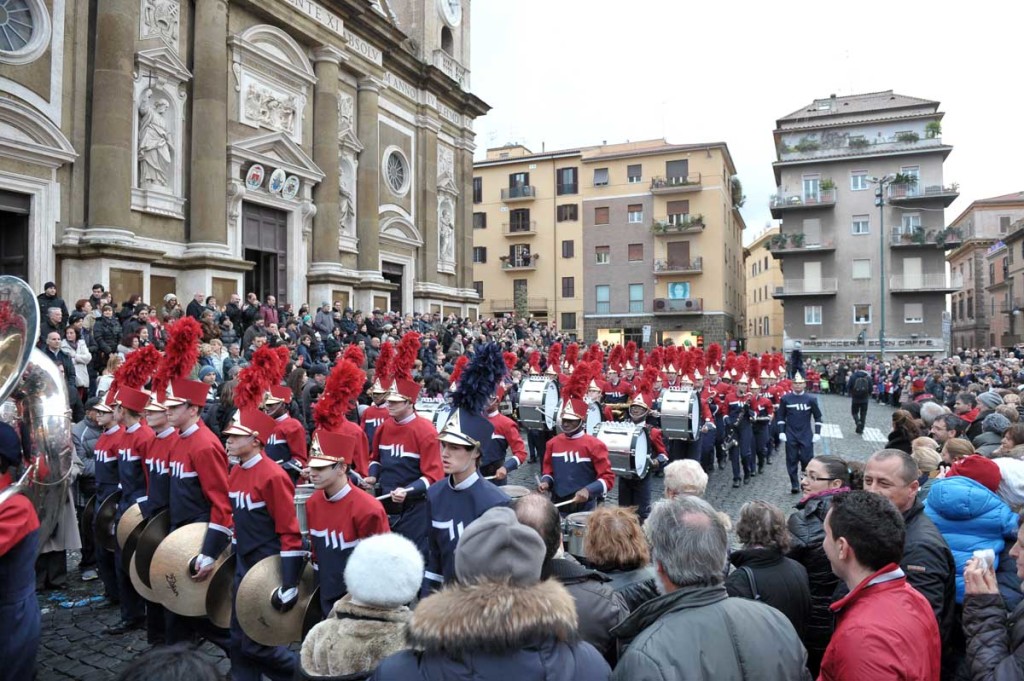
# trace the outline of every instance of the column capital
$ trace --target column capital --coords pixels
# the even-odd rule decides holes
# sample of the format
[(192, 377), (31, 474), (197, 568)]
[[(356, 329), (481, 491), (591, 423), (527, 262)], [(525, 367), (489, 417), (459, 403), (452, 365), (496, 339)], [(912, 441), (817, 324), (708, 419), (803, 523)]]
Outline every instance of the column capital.
[(382, 90), (387, 88), (387, 84), (381, 80), (370, 74), (359, 79), (358, 84), (358, 92), (370, 91), (379, 93)]
[(436, 134), (441, 130), (442, 126), (440, 121), (428, 115), (419, 114), (416, 118), (416, 123), (418, 127), (428, 130)]
[(312, 49), (312, 60), (315, 62), (329, 62), (335, 64), (339, 64), (344, 61), (348, 61), (348, 56), (341, 50), (331, 45), (322, 45)]

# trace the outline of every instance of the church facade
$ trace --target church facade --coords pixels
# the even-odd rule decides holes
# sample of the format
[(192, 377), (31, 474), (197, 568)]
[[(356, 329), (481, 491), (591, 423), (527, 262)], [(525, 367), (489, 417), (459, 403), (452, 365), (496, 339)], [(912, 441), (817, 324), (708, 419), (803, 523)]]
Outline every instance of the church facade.
[(480, 303), (472, 283), (472, 122), (489, 108), (469, 91), (469, 0), (0, 0), (0, 272), (22, 275), (37, 289), (52, 279), (66, 298), (85, 297), (96, 282), (109, 286), (117, 304), (134, 294), (155, 305), (170, 291), (185, 299), (201, 291), (226, 302), (231, 293), (253, 292), (295, 305), (342, 301), (354, 307), (476, 315)]

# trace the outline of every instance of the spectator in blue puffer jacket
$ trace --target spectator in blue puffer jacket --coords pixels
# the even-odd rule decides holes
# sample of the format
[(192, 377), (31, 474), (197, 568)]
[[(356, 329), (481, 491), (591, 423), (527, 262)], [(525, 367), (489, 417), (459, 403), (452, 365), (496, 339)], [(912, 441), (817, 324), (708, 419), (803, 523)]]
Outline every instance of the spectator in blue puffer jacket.
[[(988, 458), (978, 455), (971, 455), (956, 462), (944, 479), (938, 480), (933, 484), (925, 504), (925, 512), (942, 534), (952, 551), (956, 564), (956, 602), (962, 605), (964, 596), (963, 569), (975, 550), (992, 549), (996, 557), (996, 576), (1007, 570), (1014, 574), (1016, 569), (1012, 560), (1007, 560), (1005, 551), (1015, 540), (1020, 518), (997, 494), (1001, 477), (998, 465)], [(1022, 595), (1015, 580), (1000, 580), (1000, 590), (1010, 610), (1021, 601)]]

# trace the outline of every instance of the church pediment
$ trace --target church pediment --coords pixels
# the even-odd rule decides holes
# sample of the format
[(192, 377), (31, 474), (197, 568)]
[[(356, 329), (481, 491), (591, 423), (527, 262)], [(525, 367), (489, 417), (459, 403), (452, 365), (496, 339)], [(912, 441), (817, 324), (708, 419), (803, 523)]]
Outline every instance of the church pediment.
[(314, 182), (320, 182), (324, 177), (324, 173), (302, 149), (284, 132), (275, 132), (229, 144), (229, 160), (244, 166), (253, 163), (259, 163), (269, 167), (282, 168), (289, 174), (295, 175)]
[(380, 224), (379, 233), (381, 238), (406, 246), (413, 245), (418, 246), (422, 246), (424, 242), (420, 233), (413, 224), (403, 217), (394, 217), (386, 218), (382, 216), (380, 220)]
[(77, 155), (71, 143), (56, 125), (40, 112), (29, 106), (11, 97), (0, 95), (0, 156), (54, 168), (74, 160)]
[(150, 71), (178, 83), (185, 82), (191, 79), (192, 75), (184, 64), (174, 51), (165, 45), (136, 53), (136, 63), (140, 66), (148, 67)]

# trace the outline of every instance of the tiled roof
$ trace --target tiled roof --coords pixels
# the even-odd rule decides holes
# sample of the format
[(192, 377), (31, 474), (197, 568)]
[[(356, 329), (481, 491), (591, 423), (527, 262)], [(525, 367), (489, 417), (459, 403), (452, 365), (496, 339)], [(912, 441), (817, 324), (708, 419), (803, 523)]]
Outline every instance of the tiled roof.
[(896, 109), (927, 105), (932, 105), (937, 109), (939, 103), (935, 101), (895, 94), (891, 89), (886, 91), (845, 96), (838, 96), (815, 100), (810, 104), (779, 119), (778, 123), (797, 121), (837, 115)]

